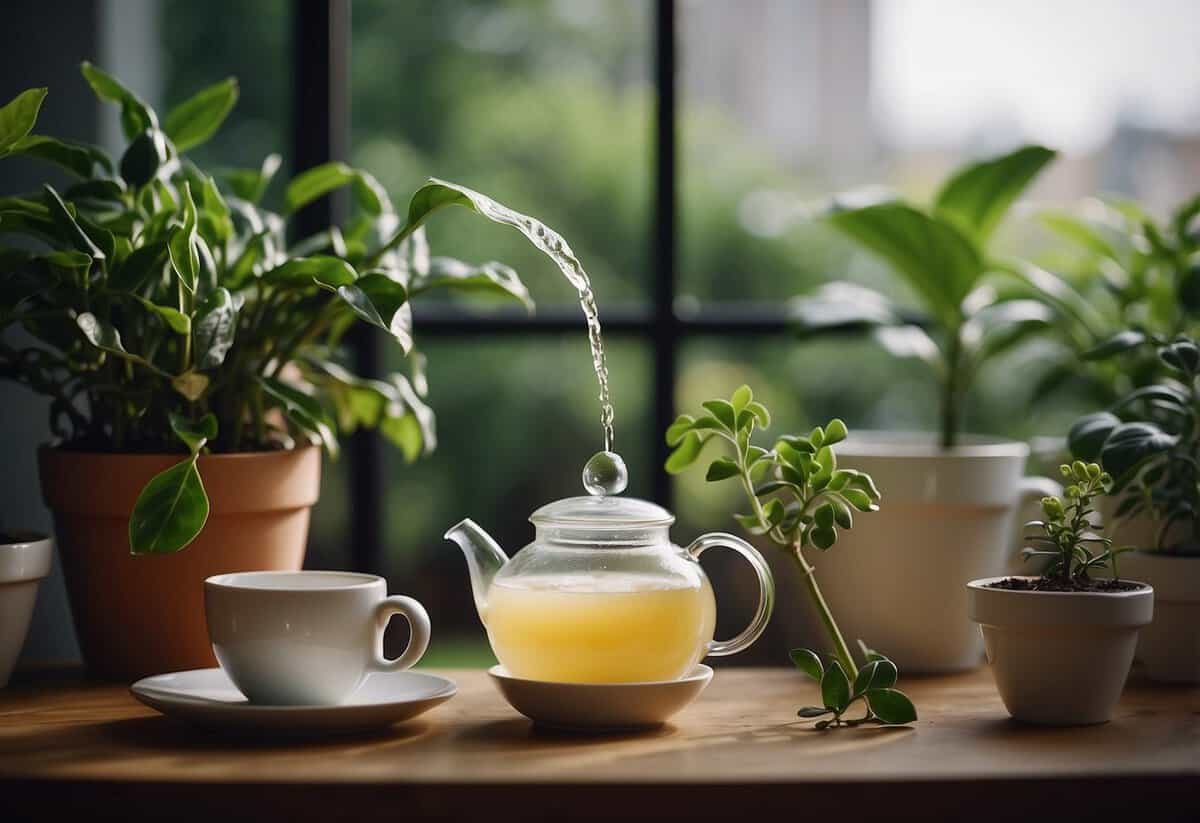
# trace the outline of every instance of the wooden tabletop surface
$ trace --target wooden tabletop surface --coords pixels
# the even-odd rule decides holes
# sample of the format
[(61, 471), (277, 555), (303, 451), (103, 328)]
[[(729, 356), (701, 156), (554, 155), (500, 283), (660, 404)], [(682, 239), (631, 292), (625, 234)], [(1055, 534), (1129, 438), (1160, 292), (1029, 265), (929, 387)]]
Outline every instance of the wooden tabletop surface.
[(123, 686), (93, 683), (62, 673), (23, 679), (0, 693), (0, 820), (73, 809), (125, 819), (231, 819), (244, 814), (263, 819), (352, 819), (417, 812), (449, 818), (547, 818), (645, 814), (832, 813), (840, 820), (874, 817), (885, 807), (895, 816), (1005, 818), (1066, 808), (1078, 815), (1152, 805), (1182, 819), (1200, 819), (1200, 689), (1159, 687), (1132, 681), (1111, 724), (1059, 730), (1024, 726), (1008, 719), (986, 668), (961, 676), (901, 680), (922, 716), (910, 729), (855, 728), (819, 732), (794, 716), (796, 707), (816, 701), (815, 686), (786, 669), (720, 669), (708, 690), (666, 727), (644, 733), (589, 738), (539, 730), (506, 705), (483, 671), (446, 671), (461, 689), (454, 699), (413, 722), (365, 737), (302, 742), (232, 737), (175, 723), (134, 701)]

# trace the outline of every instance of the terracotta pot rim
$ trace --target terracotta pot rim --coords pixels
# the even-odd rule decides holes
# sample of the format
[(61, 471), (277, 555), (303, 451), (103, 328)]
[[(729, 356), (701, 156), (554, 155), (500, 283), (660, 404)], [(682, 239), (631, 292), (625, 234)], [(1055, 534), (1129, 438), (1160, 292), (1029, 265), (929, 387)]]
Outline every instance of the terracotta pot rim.
[[(67, 449), (50, 443), (38, 444), (38, 452), (52, 452), (56, 454), (76, 456), (82, 458), (93, 457), (116, 458), (152, 458), (158, 460), (165, 458), (175, 458), (182, 459), (187, 457), (187, 452), (132, 452), (114, 451), (108, 452)], [(200, 460), (213, 460), (217, 459), (234, 461), (240, 459), (262, 458), (268, 456), (293, 454), (322, 448), (314, 443), (289, 449), (213, 453), (200, 455)]]

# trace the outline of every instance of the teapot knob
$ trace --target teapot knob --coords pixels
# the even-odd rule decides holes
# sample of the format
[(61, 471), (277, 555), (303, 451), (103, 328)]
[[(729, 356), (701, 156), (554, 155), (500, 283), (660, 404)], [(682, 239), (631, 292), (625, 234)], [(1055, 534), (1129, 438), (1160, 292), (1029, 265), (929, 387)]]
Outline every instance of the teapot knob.
[(618, 495), (626, 489), (628, 482), (628, 473), (626, 465), (620, 455), (611, 451), (600, 451), (591, 457), (585, 465), (582, 474), (583, 485), (590, 495), (599, 496)]

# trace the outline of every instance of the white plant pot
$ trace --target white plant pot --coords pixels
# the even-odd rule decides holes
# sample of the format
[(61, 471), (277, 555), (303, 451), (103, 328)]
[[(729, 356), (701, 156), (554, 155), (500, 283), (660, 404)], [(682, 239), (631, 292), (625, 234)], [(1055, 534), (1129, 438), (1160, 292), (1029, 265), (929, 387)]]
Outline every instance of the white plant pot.
[(1119, 555), (1118, 570), (1121, 576), (1146, 582), (1155, 589), (1155, 602), (1153, 622), (1142, 630), (1135, 655), (1144, 665), (1146, 675), (1157, 681), (1176, 683), (1200, 684), (1200, 556), (1168, 554), (1160, 552), (1134, 551)]
[(38, 583), (50, 573), (53, 545), (52, 539), (31, 534), (28, 539), (22, 539), (12, 542), (0, 542), (0, 688), (6, 686), (25, 639), (37, 594)]
[(983, 660), (983, 640), (967, 616), (966, 583), (972, 579), (1019, 572), (1020, 523), (1036, 516), (1039, 498), (1062, 492), (1057, 481), (1022, 476), (1029, 448), (1022, 443), (966, 436), (962, 445), (949, 450), (940, 449), (932, 435), (857, 431), (837, 448), (839, 467), (862, 470), (872, 475), (882, 495), (880, 512), (855, 515), (853, 530), (840, 532), (838, 543), (826, 554), (812, 549), (806, 553), (844, 634), (851, 643), (860, 638), (889, 657), (905, 672), (952, 672), (977, 667)]
[(1110, 721), (1131, 666), (1140, 628), (1150, 623), (1154, 609), (1154, 590), (1149, 586), (1125, 592), (1036, 592), (992, 588), (988, 585), (1004, 578), (973, 580), (967, 587), (970, 619), (979, 623), (997, 687), (1008, 712), (1019, 721), (1050, 725), (1083, 725)]

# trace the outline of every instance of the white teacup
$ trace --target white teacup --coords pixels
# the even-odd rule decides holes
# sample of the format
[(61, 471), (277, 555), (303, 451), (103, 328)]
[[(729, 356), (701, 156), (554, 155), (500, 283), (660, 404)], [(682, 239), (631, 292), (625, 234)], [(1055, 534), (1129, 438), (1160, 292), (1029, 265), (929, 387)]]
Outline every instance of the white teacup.
[[(426, 651), (430, 636), (430, 620), (424, 608), (414, 598), (386, 595), (386, 582), (378, 576), (344, 572), (301, 571), (297, 572), (247, 572), (212, 576), (205, 581), (205, 603), (209, 636), (219, 664), (251, 702), (270, 705), (330, 705), (343, 703), (362, 683), (368, 673), (404, 671), (414, 665)], [(411, 637), (404, 653), (392, 661), (382, 657), (383, 633), (392, 615), (402, 614), (410, 625)]]

